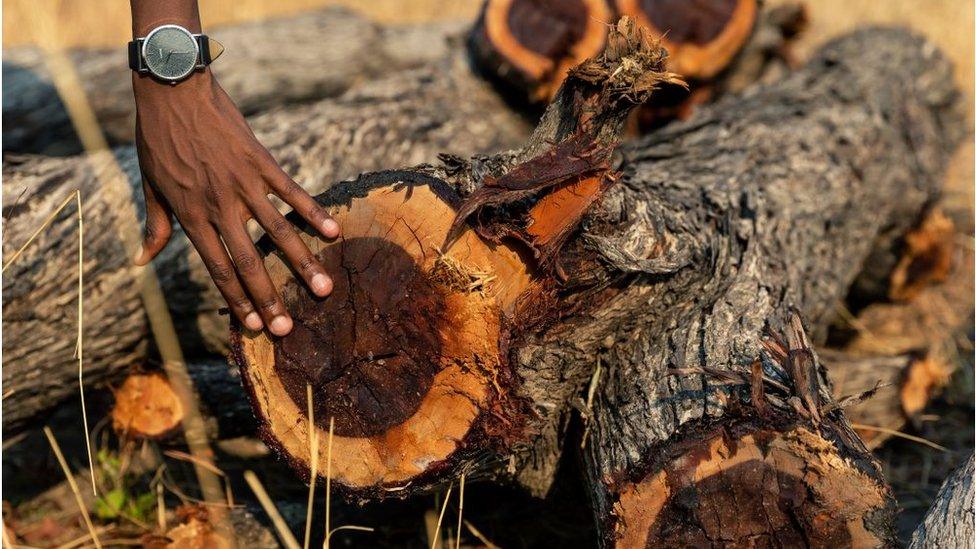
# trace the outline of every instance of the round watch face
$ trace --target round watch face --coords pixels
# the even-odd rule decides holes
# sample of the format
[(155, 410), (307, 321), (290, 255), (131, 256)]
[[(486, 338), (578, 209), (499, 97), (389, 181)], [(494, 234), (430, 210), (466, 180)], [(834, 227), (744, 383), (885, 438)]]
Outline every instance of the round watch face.
[(157, 28), (150, 32), (145, 39), (143, 45), (143, 55), (146, 67), (154, 75), (165, 80), (180, 80), (192, 72), (196, 66), (199, 48), (196, 40), (188, 30), (176, 25), (166, 25)]

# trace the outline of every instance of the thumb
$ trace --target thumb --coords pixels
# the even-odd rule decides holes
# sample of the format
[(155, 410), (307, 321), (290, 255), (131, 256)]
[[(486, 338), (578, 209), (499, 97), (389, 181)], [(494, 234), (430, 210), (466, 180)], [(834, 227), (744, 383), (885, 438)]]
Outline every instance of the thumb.
[(148, 264), (165, 246), (171, 237), (172, 231), (171, 211), (165, 200), (152, 185), (148, 184), (147, 179), (143, 175), (143, 188), (146, 205), (146, 212), (145, 231), (142, 245), (136, 255), (134, 261), (136, 265), (141, 266)]

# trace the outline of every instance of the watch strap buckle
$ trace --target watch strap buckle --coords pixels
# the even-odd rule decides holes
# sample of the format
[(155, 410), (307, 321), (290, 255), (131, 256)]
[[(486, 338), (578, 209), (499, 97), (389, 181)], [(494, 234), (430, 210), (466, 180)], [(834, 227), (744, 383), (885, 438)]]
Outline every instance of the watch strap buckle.
[(128, 43), (128, 63), (130, 69), (139, 73), (145, 73), (149, 71), (143, 64), (142, 47), (144, 40), (143, 38), (136, 38)]
[(197, 43), (198, 47), (198, 53), (196, 67), (198, 69), (205, 67), (212, 61), (210, 53), (209, 40), (205, 34), (192, 34)]

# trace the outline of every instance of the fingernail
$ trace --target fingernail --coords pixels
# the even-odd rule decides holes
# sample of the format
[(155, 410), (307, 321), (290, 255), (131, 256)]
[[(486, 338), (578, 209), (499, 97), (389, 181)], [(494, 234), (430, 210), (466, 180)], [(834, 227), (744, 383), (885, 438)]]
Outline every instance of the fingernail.
[(246, 327), (253, 331), (257, 331), (264, 327), (259, 314), (255, 312), (250, 312), (245, 318), (244, 322)]
[(321, 273), (313, 276), (311, 280), (311, 286), (313, 290), (317, 295), (322, 296), (328, 295), (331, 292), (333, 284), (331, 278)]
[(285, 335), (292, 329), (292, 323), (291, 319), (285, 316), (277, 316), (272, 319), (270, 326), (271, 332), (276, 335), (281, 336)]
[(337, 222), (332, 219), (326, 219), (322, 224), (322, 228), (323, 232), (326, 236), (333, 237), (338, 236), (339, 232), (339, 226)]
[(141, 244), (133, 258), (133, 262), (137, 264), (142, 257), (144, 253), (144, 248)]

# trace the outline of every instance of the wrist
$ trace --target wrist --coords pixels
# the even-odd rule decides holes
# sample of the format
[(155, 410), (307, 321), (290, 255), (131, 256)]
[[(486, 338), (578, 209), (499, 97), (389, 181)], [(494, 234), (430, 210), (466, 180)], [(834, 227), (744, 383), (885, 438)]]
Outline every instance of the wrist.
[(148, 74), (139, 74), (133, 71), (132, 84), (134, 94), (137, 104), (147, 101), (179, 101), (183, 99), (198, 98), (202, 95), (211, 93), (216, 83), (215, 79), (209, 67), (200, 70), (196, 70), (184, 79), (176, 83), (161, 81)]

